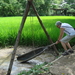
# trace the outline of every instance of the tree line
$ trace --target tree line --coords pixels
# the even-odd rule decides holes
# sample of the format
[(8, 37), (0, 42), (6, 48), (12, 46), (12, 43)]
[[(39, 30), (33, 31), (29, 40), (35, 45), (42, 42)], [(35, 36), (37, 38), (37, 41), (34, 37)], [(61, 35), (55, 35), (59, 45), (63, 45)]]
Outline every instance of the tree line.
[[(75, 9), (75, 0), (33, 0), (33, 2), (39, 14), (39, 15), (43, 16), (52, 15), (54, 13), (52, 9), (50, 8), (67, 8), (71, 11), (74, 11)], [(0, 16), (19, 16), (23, 15), (26, 5), (28, 0), (0, 0)], [(31, 8), (28, 15), (34, 15), (33, 10), (32, 8)]]

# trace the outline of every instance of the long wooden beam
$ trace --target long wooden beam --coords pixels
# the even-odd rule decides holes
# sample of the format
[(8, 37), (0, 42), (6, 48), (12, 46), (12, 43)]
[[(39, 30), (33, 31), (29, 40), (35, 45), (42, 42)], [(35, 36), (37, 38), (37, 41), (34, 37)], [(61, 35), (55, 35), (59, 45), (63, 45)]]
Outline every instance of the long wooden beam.
[[(31, 5), (38, 19), (40, 24), (44, 31), (50, 43), (52, 44), (53, 42), (50, 37), (43, 24), (40, 18), (38, 13), (37, 12), (37, 11), (32, 2), (31, 1)], [(59, 55), (59, 53), (56, 48), (55, 45), (53, 47), (57, 55)]]
[[(29, 5), (30, 2), (28, 1), (26, 8), (24, 12), (24, 13), (20, 27), (19, 32), (18, 30), (18, 35), (16, 41), (12, 55), (9, 66), (7, 73), (7, 75), (10, 75), (11, 73), (13, 63), (15, 56), (17, 48), (20, 38), (22, 30), (24, 26), (24, 24), (26, 20), (30, 7), (30, 3)], [(33, 0), (31, 0), (31, 1), (32, 1)]]

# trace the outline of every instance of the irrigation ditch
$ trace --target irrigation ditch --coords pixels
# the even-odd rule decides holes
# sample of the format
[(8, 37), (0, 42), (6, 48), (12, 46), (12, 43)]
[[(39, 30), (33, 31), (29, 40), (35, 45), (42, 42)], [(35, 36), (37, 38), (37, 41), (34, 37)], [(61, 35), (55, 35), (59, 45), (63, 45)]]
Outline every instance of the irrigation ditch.
[[(17, 49), (16, 55), (14, 61), (12, 69), (11, 75), (17, 75), (24, 70), (28, 71), (33, 67), (36, 65), (43, 64), (45, 62), (49, 63), (50, 62), (51, 62), (56, 59), (55, 54), (55, 52), (51, 50), (47, 50), (40, 55), (36, 57), (35, 58), (30, 60), (26, 63), (21, 63), (18, 61), (17, 61), (16, 57), (23, 54), (27, 53), (35, 49), (34, 47), (24, 47), (20, 46), (22, 47), (19, 46)], [(10, 61), (11, 57), (11, 54), (13, 50), (13, 47), (9, 48), (5, 47), (7, 48), (1, 48), (0, 51), (0, 75), (5, 75), (7, 72)]]

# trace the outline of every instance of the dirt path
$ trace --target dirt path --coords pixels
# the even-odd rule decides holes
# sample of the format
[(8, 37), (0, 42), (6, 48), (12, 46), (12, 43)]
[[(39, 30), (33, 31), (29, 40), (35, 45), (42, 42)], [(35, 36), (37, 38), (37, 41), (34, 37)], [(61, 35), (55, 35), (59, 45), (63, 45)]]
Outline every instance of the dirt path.
[(62, 56), (58, 61), (54, 62), (52, 66), (50, 68), (50, 72), (56, 75), (75, 75), (75, 53), (65, 56)]
[[(55, 75), (75, 75), (75, 51), (74, 49), (74, 53), (71, 54), (66, 56), (62, 56), (54, 60), (54, 63), (52, 60), (53, 64), (52, 65), (46, 65), (49, 67), (50, 66), (50, 72), (54, 74)], [(75, 50), (75, 47), (73, 47), (74, 48)]]

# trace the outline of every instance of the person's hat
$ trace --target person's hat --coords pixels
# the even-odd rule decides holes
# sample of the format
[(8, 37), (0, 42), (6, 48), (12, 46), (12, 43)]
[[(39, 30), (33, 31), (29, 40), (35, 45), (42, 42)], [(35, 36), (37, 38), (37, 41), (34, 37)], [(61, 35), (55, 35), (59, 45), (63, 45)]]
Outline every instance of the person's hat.
[(62, 23), (59, 21), (58, 20), (55, 24), (57, 27), (57, 25), (61, 25)]

